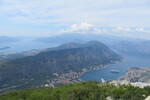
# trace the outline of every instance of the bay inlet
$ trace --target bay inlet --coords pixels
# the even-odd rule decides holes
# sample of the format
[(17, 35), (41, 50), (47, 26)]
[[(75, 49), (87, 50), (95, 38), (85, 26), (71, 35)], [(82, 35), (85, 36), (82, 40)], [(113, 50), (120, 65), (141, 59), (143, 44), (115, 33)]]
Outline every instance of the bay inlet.
[[(150, 57), (132, 56), (134, 55), (130, 56), (132, 55), (123, 55), (123, 56), (125, 60), (124, 62), (118, 62), (117, 64), (113, 64), (107, 65), (107, 67), (96, 70), (93, 70), (85, 73), (79, 78), (85, 81), (91, 80), (94, 81), (101, 81), (101, 79), (108, 80), (106, 81), (113, 80), (118, 80), (118, 78), (125, 75), (126, 74), (126, 70), (131, 67), (149, 67), (150, 69)], [(111, 73), (111, 70), (116, 70), (120, 72), (118, 73)]]

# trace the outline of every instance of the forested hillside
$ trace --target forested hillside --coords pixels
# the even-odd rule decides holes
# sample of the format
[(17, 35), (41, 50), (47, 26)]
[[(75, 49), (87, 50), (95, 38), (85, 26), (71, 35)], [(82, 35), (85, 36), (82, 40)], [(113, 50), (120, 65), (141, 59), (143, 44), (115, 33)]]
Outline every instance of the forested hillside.
[(77, 72), (82, 70), (84, 68), (101, 65), (102, 64), (107, 64), (112, 63), (115, 61), (119, 61), (123, 58), (122, 57), (114, 52), (102, 43), (96, 41), (92, 41), (82, 45), (81, 46), (71, 47), (63, 49), (58, 49), (50, 51), (40, 53), (34, 56), (30, 56), (13, 60), (3, 61), (0, 64), (0, 89), (2, 89), (13, 86), (17, 86), (19, 89), (22, 88), (29, 88), (39, 86), (46, 83), (44, 82), (48, 79), (50, 79), (53, 77), (52, 74), (57, 72), (58, 73), (64, 73), (69, 71), (72, 70)]

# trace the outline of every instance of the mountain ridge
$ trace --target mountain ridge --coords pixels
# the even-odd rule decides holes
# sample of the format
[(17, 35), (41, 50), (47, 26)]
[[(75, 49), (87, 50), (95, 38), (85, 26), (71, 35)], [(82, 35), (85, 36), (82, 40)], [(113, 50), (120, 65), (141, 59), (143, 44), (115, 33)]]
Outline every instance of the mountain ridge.
[[(17, 83), (20, 83), (28, 81), (33, 80), (33, 82), (31, 82), (30, 86), (26, 86), (29, 87), (33, 87), (41, 85), (45, 80), (50, 79), (52, 78), (52, 74), (56, 72), (63, 73), (72, 70), (77, 72), (82, 70), (84, 68), (95, 66), (103, 64), (109, 64), (115, 61), (119, 61), (123, 58), (122, 57), (114, 52), (102, 43), (95, 41), (91, 42), (89, 42), (80, 46), (75, 48), (59, 49), (54, 50), (50, 51), (46, 51), (33, 56), (30, 56), (6, 61), (2, 63), (0, 63), (0, 85), (4, 85), (6, 84), (10, 86), (11, 86)], [(3, 88), (1, 87), (0, 87), (1, 90)], [(35, 84), (37, 85), (32, 85)]]

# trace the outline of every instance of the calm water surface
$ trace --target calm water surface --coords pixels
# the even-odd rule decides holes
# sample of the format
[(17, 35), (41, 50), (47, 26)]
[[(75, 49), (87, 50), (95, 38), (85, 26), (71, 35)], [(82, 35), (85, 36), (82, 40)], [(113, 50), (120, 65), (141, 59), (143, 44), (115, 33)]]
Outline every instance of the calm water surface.
[(0, 50), (0, 53), (13, 52), (19, 52), (26, 51), (34, 49), (39, 49), (46, 48), (55, 47), (59, 45), (60, 44), (49, 43), (39, 42), (32, 40), (23, 40), (19, 41), (10, 43), (1, 44), (0, 47), (0, 48), (7, 47), (11, 47), (8, 49)]
[[(124, 55), (123, 57), (127, 60), (124, 62), (120, 62), (117, 64), (111, 64), (107, 66), (109, 67), (103, 68), (98, 70), (90, 71), (84, 74), (80, 77), (81, 79), (86, 81), (87, 80), (92, 80), (101, 81), (102, 77), (105, 80), (116, 80), (120, 77), (124, 75), (125, 75), (125, 71), (130, 67), (150, 67), (150, 56), (149, 58), (137, 56), (136, 57), (134, 56), (130, 56)], [(11, 43), (1, 44), (0, 48), (8, 46), (10, 47), (9, 49), (1, 50), (0, 49), (0, 53), (9, 52), (18, 52), (25, 51), (33, 49), (38, 49), (51, 47), (55, 47), (59, 45), (59, 44), (44, 43), (40, 43), (40, 42), (29, 40), (31, 41), (27, 40), (21, 40), (23, 41), (15, 42)], [(121, 72), (119, 73), (110, 73), (110, 70), (118, 70)]]
[[(120, 62), (117, 64), (112, 64), (108, 65), (108, 67), (97, 70), (90, 71), (84, 74), (80, 77), (81, 79), (86, 81), (89, 80), (97, 81), (101, 81), (102, 77), (105, 80), (116, 80), (120, 77), (124, 75), (125, 75), (125, 71), (130, 67), (150, 67), (150, 58), (143, 57), (137, 56), (125, 56), (123, 57), (127, 60), (124, 62)], [(119, 73), (111, 73), (110, 70), (118, 70), (121, 72)]]

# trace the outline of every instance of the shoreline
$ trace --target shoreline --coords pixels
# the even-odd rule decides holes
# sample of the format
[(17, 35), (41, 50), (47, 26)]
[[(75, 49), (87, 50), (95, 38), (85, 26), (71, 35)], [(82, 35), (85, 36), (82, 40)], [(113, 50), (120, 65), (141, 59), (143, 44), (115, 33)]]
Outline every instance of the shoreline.
[[(109, 64), (103, 64), (104, 66), (100, 68), (96, 69), (97, 70), (101, 69), (106, 68), (111, 64), (118, 64), (118, 62), (123, 62), (127, 61), (123, 58), (124, 59), (121, 59), (117, 61), (112, 62)], [(86, 72), (85, 73), (92, 71), (94, 70), (90, 70)], [(82, 76), (84, 73), (81, 75)], [(118, 79), (117, 78), (117, 80), (118, 80)]]
[(83, 68), (80, 72), (76, 72), (71, 70), (66, 73), (61, 74), (57, 73), (53, 73), (53, 77), (55, 77), (49, 80), (47, 80), (47, 83), (43, 86), (48, 86), (53, 87), (65, 84), (72, 83), (77, 83), (85, 81), (79, 78), (81, 77), (81, 76), (86, 73), (94, 70), (97, 70), (108, 67), (108, 65), (113, 64), (117, 64), (119, 62), (123, 62), (124, 60), (125, 59), (121, 59), (117, 61), (112, 61), (108, 64), (103, 64), (96, 66), (89, 67), (87, 68)]
[(80, 80), (80, 76), (81, 76), (85, 73), (93, 70), (97, 70), (103, 68), (104, 68), (108, 65), (105, 64), (101, 64), (103, 65), (95, 66), (81, 69), (83, 70), (79, 72), (71, 71), (71, 70), (68, 72), (63, 74), (53, 73), (53, 76), (56, 77), (52, 79), (47, 81), (47, 84), (44, 85), (47, 86), (53, 87), (65, 84), (72, 83), (77, 83), (85, 81), (81, 79)]
[(146, 83), (150, 81), (149, 75), (150, 69), (150, 68), (136, 67), (130, 67), (132, 68), (128, 68), (125, 75), (119, 78), (118, 80), (121, 81), (123, 80), (131, 82), (142, 82)]

